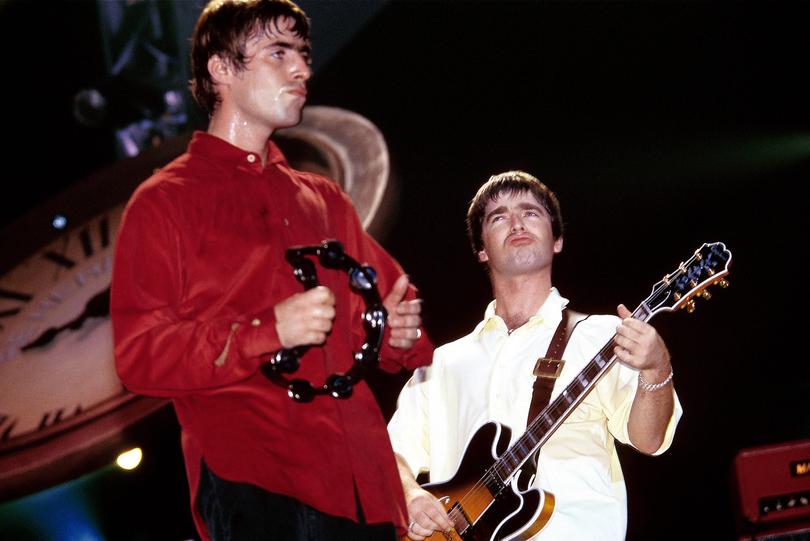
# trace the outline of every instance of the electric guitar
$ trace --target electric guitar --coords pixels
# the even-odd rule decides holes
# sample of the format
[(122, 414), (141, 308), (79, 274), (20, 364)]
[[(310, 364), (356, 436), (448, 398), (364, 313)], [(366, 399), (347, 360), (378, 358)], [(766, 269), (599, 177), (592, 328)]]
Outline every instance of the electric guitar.
[[(561, 393), (530, 422), (525, 431), (510, 448), (511, 430), (500, 423), (490, 422), (479, 428), (468, 444), (456, 473), (446, 482), (424, 484), (424, 488), (444, 504), (454, 528), (447, 532), (435, 532), (427, 540), (495, 541), (526, 540), (540, 532), (550, 519), (554, 508), (554, 495), (529, 485), (530, 475), (521, 469), (594, 387), (599, 380), (616, 361), (614, 335)], [(667, 275), (653, 287), (652, 292), (633, 312), (632, 317), (646, 322), (659, 312), (685, 308), (691, 313), (695, 306), (695, 297), (711, 298), (708, 287), (714, 283), (727, 288), (726, 276), (731, 262), (731, 253), (722, 242), (702, 245), (686, 263), (681, 263), (673, 273)]]

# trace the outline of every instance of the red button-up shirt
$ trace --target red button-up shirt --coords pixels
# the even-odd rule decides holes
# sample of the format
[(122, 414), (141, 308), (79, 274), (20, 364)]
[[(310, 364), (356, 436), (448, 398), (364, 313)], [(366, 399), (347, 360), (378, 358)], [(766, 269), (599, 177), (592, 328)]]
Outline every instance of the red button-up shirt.
[[(204, 132), (197, 132), (185, 153), (141, 185), (128, 203), (117, 239), (111, 302), (117, 368), (122, 381), (132, 392), (172, 398), (180, 424), (194, 517), (201, 534), (206, 537), (195, 504), (201, 460), (225, 480), (252, 483), (272, 492), (287, 495), (328, 514), (357, 519), (355, 488), (368, 523), (393, 522), (402, 532), (408, 516), (382, 412), (365, 382), (356, 386), (352, 397), (343, 401), (320, 395), (311, 403), (296, 403), (258, 371), (261, 355), (281, 348), (275, 329), (273, 305), (302, 290), (283, 254), (288, 246), (317, 244), (326, 239), (339, 239), (348, 255), (378, 271), (378, 288), (383, 298), (403, 270), (363, 229), (348, 198), (333, 181), (291, 169), (277, 147), (269, 142), (265, 167), (257, 156)], [(346, 273), (317, 266), (319, 281), (335, 293), (337, 316), (325, 346), (310, 348), (293, 377), (306, 379), (319, 387), (331, 373), (347, 371), (353, 365), (353, 354), (366, 337), (359, 317), (364, 308), (362, 298), (349, 290)], [(424, 337), (409, 351), (384, 346), (380, 367), (392, 372), (429, 363), (433, 345)]]

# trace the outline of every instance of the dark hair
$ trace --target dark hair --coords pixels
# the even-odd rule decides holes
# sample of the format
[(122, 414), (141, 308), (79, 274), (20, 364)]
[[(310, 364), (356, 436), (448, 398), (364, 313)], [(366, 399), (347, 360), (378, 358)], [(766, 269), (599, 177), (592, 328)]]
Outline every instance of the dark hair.
[(491, 176), (479, 189), (470, 204), (467, 214), (467, 231), (474, 253), (477, 253), (483, 249), (482, 236), (482, 223), (486, 206), (489, 201), (493, 201), (503, 194), (517, 194), (528, 192), (532, 194), (548, 213), (551, 221), (552, 232), (555, 240), (561, 237), (563, 233), (563, 225), (559, 202), (556, 196), (548, 187), (533, 176), (523, 171), (510, 171)]
[(237, 70), (242, 70), (248, 60), (245, 55), (245, 49), (248, 39), (260, 32), (270, 32), (280, 18), (289, 17), (294, 21), (292, 33), (309, 41), (310, 31), (310, 23), (305, 13), (295, 4), (288, 0), (213, 0), (206, 5), (197, 22), (192, 36), (191, 53), (191, 63), (192, 77), (190, 88), (195, 99), (209, 114), (213, 112), (220, 100), (208, 70), (208, 60), (216, 54), (229, 63)]

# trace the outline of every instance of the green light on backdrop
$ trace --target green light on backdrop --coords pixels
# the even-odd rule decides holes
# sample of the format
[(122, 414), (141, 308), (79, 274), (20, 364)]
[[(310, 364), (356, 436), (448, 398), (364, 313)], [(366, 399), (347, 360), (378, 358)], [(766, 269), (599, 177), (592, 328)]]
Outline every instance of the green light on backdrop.
[(98, 519), (91, 501), (89, 488), (112, 469), (108, 467), (82, 477), (25, 497), (0, 505), (0, 531), (3, 539), (18, 541), (106, 541), (98, 526)]
[(735, 163), (740, 165), (765, 166), (789, 165), (810, 156), (810, 134), (797, 134), (792, 135), (764, 137), (741, 141), (736, 145), (732, 145), (720, 152), (719, 158), (723, 158), (726, 163)]

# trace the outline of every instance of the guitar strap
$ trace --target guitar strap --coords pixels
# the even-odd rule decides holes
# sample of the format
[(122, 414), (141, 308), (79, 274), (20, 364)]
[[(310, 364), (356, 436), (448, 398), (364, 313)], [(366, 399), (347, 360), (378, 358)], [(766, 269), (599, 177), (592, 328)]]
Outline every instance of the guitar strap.
[(534, 369), (535, 378), (532, 399), (527, 420), (527, 426), (548, 404), (553, 387), (562, 370), (564, 362), (562, 358), (570, 336), (578, 323), (587, 317), (587, 315), (567, 309), (562, 310), (562, 318), (552, 338), (545, 356), (538, 359)]
[[(545, 356), (538, 359), (534, 369), (535, 378), (532, 399), (527, 420), (527, 427), (548, 404), (553, 387), (562, 370), (564, 362), (562, 358), (569, 339), (576, 325), (589, 316), (566, 308), (562, 312), (562, 318), (552, 338)], [(539, 449), (533, 456), (521, 469), (519, 478), (527, 488), (536, 471)]]

